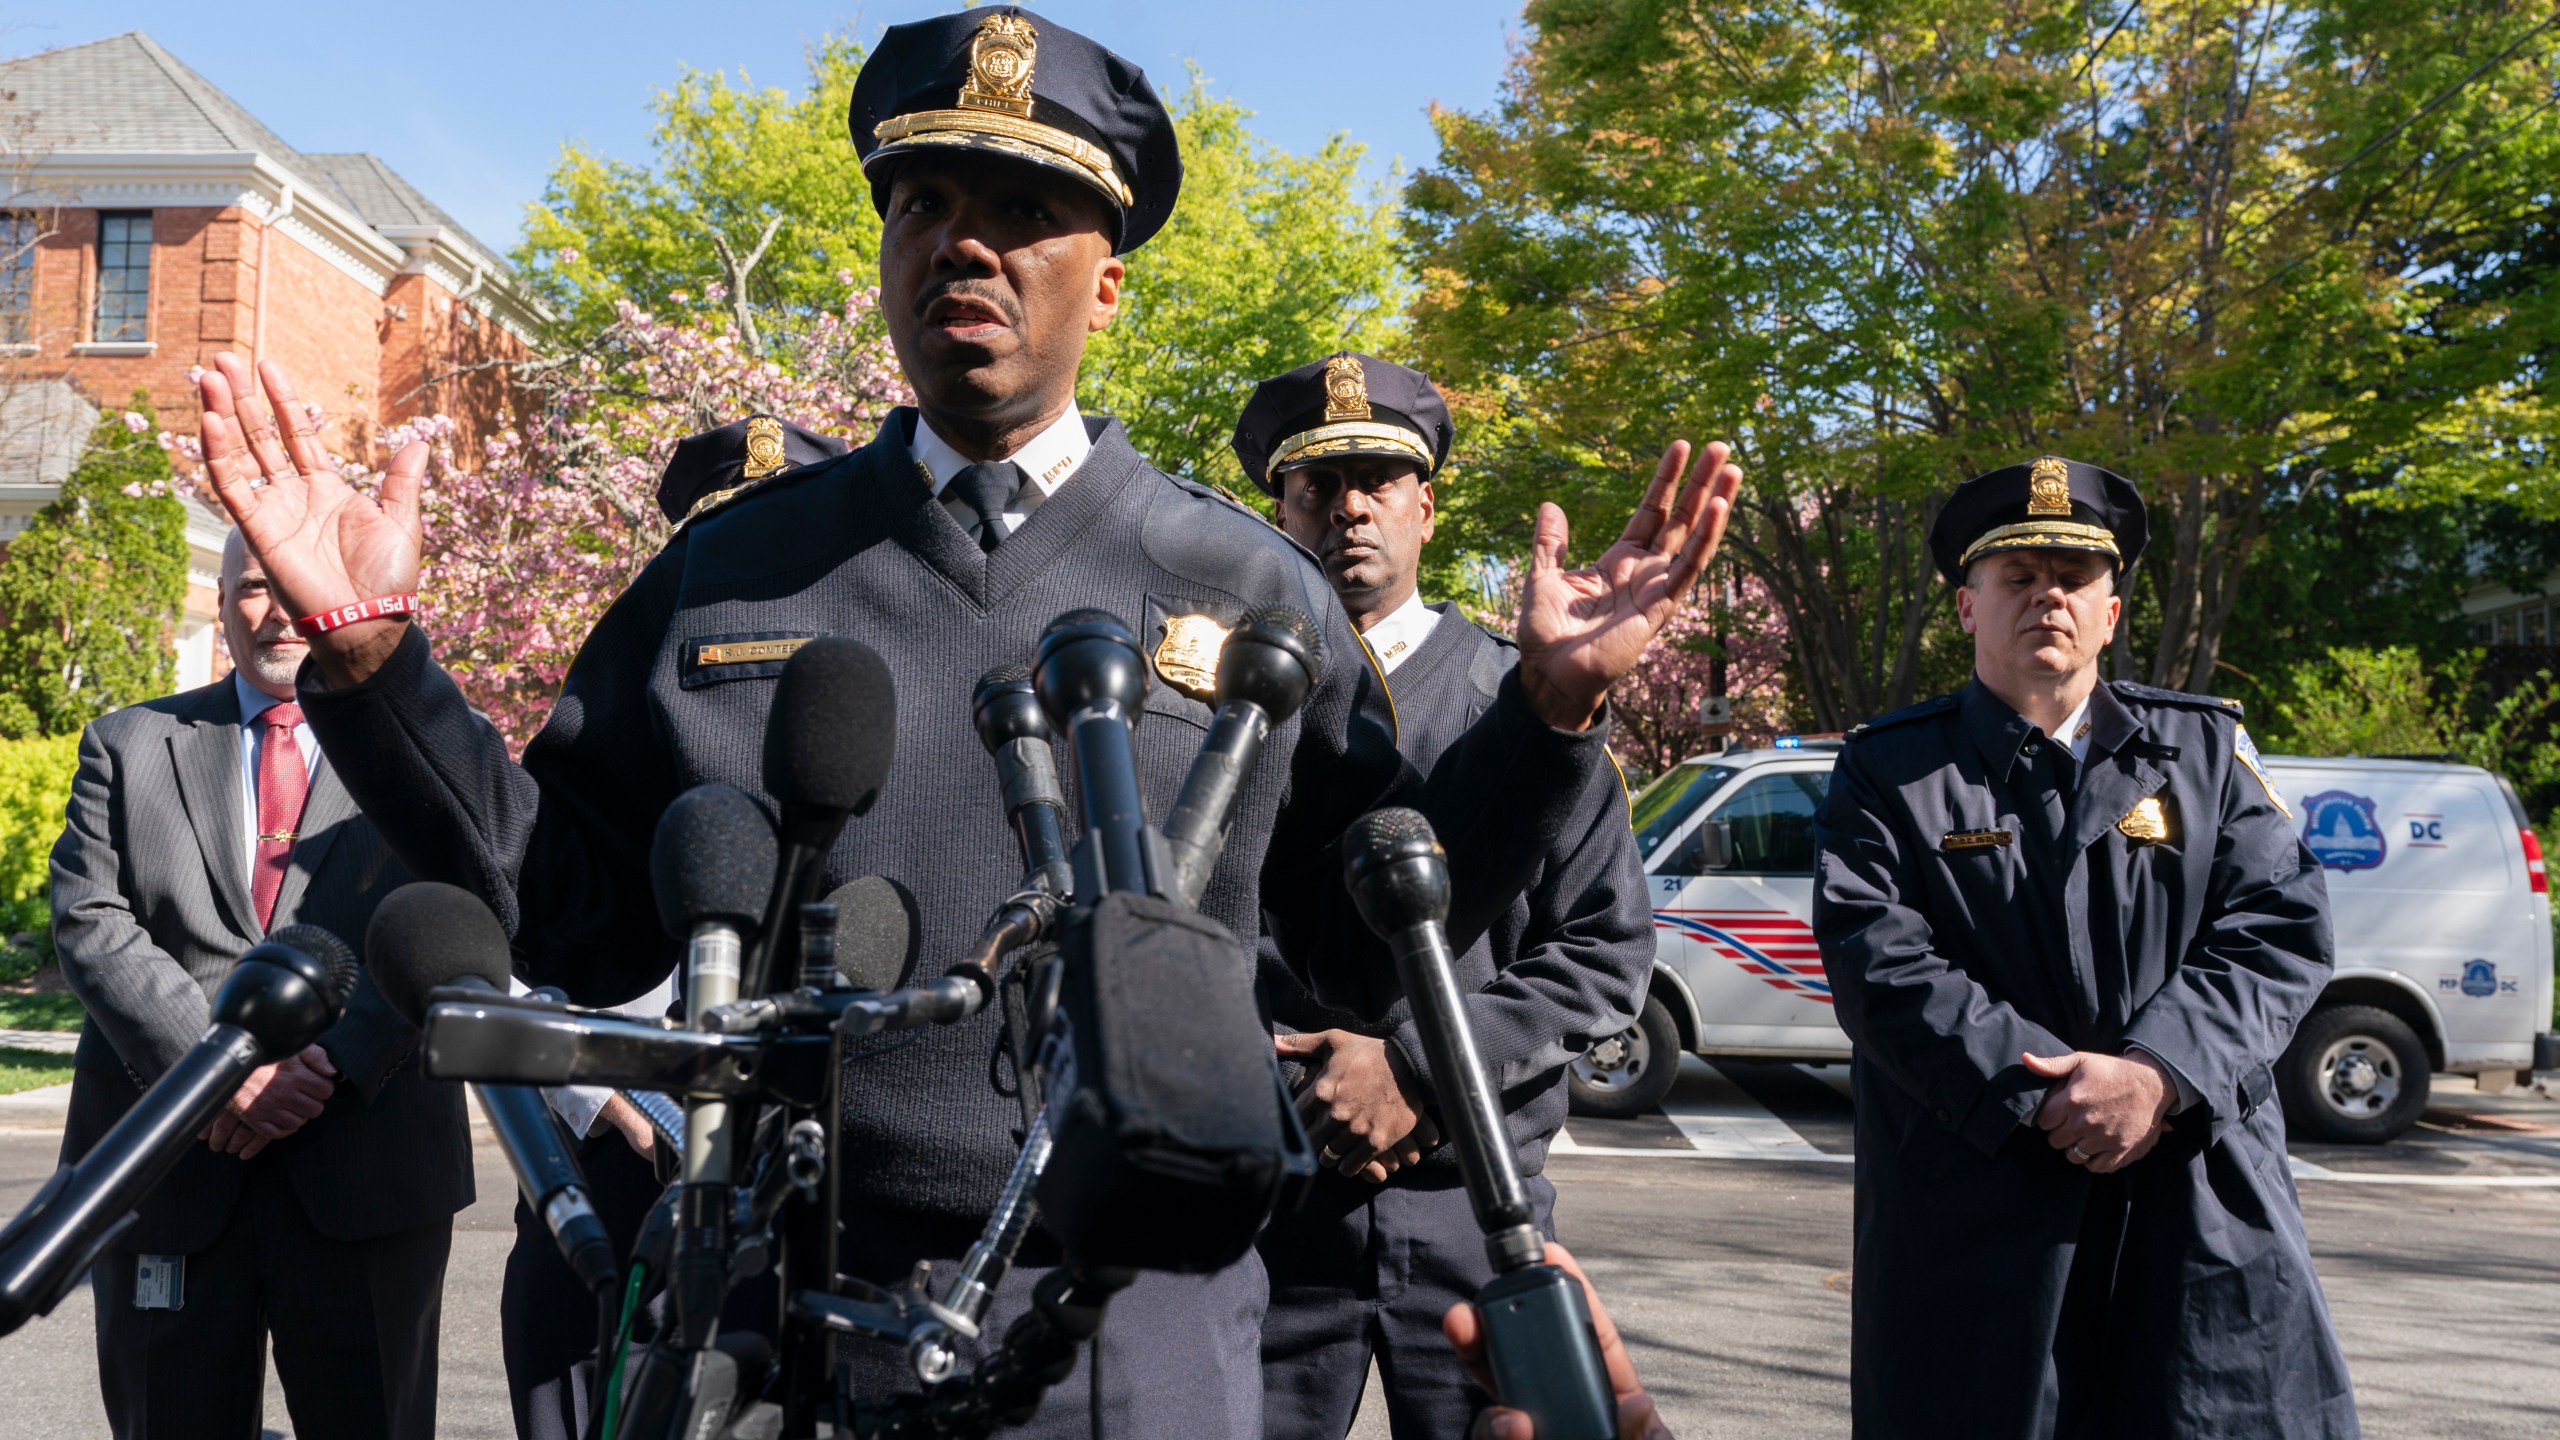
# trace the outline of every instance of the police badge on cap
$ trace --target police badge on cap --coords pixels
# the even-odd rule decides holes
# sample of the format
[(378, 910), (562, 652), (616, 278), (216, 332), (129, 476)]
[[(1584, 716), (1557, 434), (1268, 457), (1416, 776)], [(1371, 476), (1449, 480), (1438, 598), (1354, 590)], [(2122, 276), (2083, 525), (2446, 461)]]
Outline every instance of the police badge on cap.
[(1967, 566), (1984, 556), (2026, 549), (2064, 549), (2098, 553), (2110, 558), (2119, 574), (2128, 571), (2148, 545), (2147, 514), (2138, 492), (2129, 480), (2097, 466), (2046, 455), (2030, 463), (2007, 466), (1968, 480), (1947, 500), (1930, 533), (1933, 560), (1950, 584), (1963, 585)]
[(769, 415), (760, 414), (680, 440), (661, 476), (656, 497), (664, 517), (679, 524), (738, 495), (769, 477), (847, 453), (847, 444)]
[(1355, 454), (1382, 455), (1409, 461), (1430, 477), (1445, 461), (1454, 434), (1447, 406), (1433, 382), (1424, 373), (1352, 351), (1340, 353), (1260, 383), (1244, 409), (1230, 445), (1253, 482), (1276, 498), (1281, 492), (1281, 474), (1300, 465)]
[(1166, 223), (1179, 192), (1182, 168), (1172, 122), (1140, 68), (1083, 36), (1017, 6), (979, 9), (889, 28), (860, 71), (850, 103), (849, 127), (877, 207), (885, 208), (889, 179), (900, 156), (959, 149), (1024, 161), (1071, 176), (1110, 201), (1117, 224), (1117, 251), (1134, 250)]

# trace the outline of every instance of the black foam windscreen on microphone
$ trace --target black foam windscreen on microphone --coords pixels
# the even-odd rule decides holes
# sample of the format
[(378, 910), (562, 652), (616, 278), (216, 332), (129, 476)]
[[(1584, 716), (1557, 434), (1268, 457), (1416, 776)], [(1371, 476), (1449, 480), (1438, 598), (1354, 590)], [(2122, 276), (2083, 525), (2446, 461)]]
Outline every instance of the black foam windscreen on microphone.
[(1345, 877), (1364, 920), (1382, 937), (1424, 922), (1445, 923), (1449, 909), (1449, 881), (1445, 854), (1426, 818), (1411, 809), (1392, 807), (1366, 813), (1353, 824), (1344, 841)]
[(905, 986), (914, 970), (918, 953), (917, 909), (913, 897), (894, 881), (867, 875), (845, 883), (826, 898), (836, 913), (834, 960), (836, 970), (854, 989), (888, 991)]
[(481, 898), (459, 887), (437, 882), (415, 882), (397, 889), (378, 906), (366, 932), (366, 951), (375, 982), (395, 1010), (416, 1025), (423, 1025), (431, 990), (472, 977), (503, 994), (511, 971), (511, 948), (502, 925)]
[(762, 774), (765, 789), (789, 811), (801, 808), (840, 816), (865, 812), (888, 776), (894, 754), (896, 721), (895, 686), (886, 662), (869, 645), (844, 637), (819, 637), (802, 646), (785, 665), (772, 702), (765, 739)]
[(356, 955), (343, 939), (320, 926), (309, 924), (291, 924), (270, 933), (262, 944), (287, 946), (319, 962), (325, 974), (324, 989), (335, 1005), (342, 1008), (351, 997), (360, 976)]
[(761, 805), (741, 789), (712, 782), (688, 790), (671, 804), (656, 826), (650, 858), (652, 884), (661, 923), (671, 936), (686, 939), (701, 922), (728, 922), (744, 932), (755, 927), (766, 905), (779, 850), (773, 826)]
[(1275, 724), (1288, 719), (1322, 678), (1320, 635), (1311, 617), (1296, 607), (1274, 603), (1248, 612), (1222, 649), (1215, 677), (1219, 702), (1242, 700), (1261, 706)]

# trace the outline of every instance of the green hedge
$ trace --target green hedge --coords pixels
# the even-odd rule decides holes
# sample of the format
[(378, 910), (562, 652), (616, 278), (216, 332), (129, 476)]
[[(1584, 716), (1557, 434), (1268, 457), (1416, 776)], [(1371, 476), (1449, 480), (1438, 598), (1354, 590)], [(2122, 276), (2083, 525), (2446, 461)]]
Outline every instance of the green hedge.
[[(11, 933), (31, 932), (49, 937), (48, 855), (62, 829), (77, 758), (77, 736), (0, 741), (0, 951)], [(9, 965), (0, 958), (0, 969), (32, 968), (23, 964)], [(49, 955), (49, 941), (39, 940), (39, 951)]]

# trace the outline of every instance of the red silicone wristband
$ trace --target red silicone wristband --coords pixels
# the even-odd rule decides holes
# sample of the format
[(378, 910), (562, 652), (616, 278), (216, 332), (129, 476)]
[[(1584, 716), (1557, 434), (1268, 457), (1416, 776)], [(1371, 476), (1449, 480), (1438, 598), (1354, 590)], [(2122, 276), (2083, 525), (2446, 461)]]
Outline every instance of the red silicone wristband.
[(415, 592), (378, 596), (293, 621), (295, 629), (306, 637), (321, 635), (345, 626), (373, 619), (413, 613), (418, 609), (418, 598)]

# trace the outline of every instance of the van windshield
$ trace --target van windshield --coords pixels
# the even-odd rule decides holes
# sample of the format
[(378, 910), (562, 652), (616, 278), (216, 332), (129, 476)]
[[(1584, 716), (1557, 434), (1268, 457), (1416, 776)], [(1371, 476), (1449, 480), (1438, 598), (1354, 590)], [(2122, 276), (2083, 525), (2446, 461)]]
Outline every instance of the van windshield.
[(1633, 802), (1632, 817), (1640, 856), (1649, 860), (1662, 843), (1694, 813), (1700, 804), (1739, 772), (1733, 768), (1688, 761), (1673, 768), (1644, 789)]

